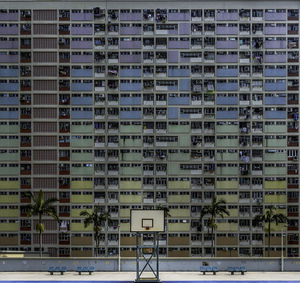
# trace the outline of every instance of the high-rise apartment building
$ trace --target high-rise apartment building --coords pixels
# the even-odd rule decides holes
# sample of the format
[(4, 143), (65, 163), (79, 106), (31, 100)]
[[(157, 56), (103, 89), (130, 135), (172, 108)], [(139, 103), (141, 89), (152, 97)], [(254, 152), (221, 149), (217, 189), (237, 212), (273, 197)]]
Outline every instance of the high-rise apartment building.
[(92, 227), (85, 229), (79, 213), (83, 210), (90, 210), (97, 204), (110, 212), (112, 221), (104, 232), (101, 244), (101, 255), (106, 256), (118, 255), (119, 225), (121, 230), (121, 256), (135, 256), (135, 240), (129, 229), (129, 213), (132, 208), (152, 209), (160, 204), (169, 208), (171, 216), (166, 219), (167, 230), (161, 235), (160, 248), (161, 256), (209, 256), (211, 252), (211, 240), (203, 223), (199, 219), (201, 208), (209, 204), (214, 196), (226, 200), (230, 216), (218, 220), (215, 244), (216, 256), (263, 256), (268, 243), (264, 228), (252, 226), (252, 218), (273, 204), (290, 219), (286, 228), (281, 225), (272, 227), (271, 255), (281, 255), (281, 237), (284, 233), (284, 251), (287, 256), (299, 256), (299, 1), (174, 1), (111, 1), (0, 1), (0, 12), (0, 250), (39, 251), (39, 237), (35, 231), (36, 219), (27, 218), (23, 207), (30, 201), (24, 192), (44, 190), (45, 198), (58, 197), (57, 211), (62, 221), (60, 226), (50, 218), (45, 217), (44, 250), (51, 256), (92, 256), (94, 247)]

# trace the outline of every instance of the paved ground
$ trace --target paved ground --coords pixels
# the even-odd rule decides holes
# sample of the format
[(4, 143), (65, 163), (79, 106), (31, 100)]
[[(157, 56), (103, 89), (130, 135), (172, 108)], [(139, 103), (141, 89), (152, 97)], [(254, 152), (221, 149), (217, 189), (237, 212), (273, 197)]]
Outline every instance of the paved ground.
[[(227, 272), (220, 272), (215, 275), (203, 275), (198, 272), (161, 272), (160, 277), (161, 281), (233, 281), (296, 281), (300, 282), (300, 272), (247, 272), (244, 276), (240, 275), (231, 275)], [(0, 281), (14, 281), (18, 280), (23, 281), (95, 281), (135, 281), (135, 272), (96, 272), (91, 275), (83, 275), (79, 276), (76, 272), (66, 272), (63, 276), (58, 274), (51, 275), (46, 272), (0, 272)], [(152, 277), (150, 273), (148, 277)], [(146, 277), (149, 274), (145, 274)]]

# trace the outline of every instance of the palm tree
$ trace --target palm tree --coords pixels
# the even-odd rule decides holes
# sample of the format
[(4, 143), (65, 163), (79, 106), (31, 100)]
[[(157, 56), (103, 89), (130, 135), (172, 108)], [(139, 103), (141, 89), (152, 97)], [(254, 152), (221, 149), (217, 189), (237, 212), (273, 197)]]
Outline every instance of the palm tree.
[(253, 220), (253, 225), (256, 226), (260, 226), (264, 223), (268, 224), (267, 225), (268, 239), (268, 257), (270, 257), (271, 239), (271, 223), (274, 223), (275, 221), (276, 226), (280, 223), (287, 223), (288, 219), (284, 214), (280, 213), (276, 213), (276, 207), (272, 205), (265, 210), (265, 214), (260, 214), (256, 216), (255, 217)]
[(229, 216), (230, 214), (228, 210), (226, 208), (226, 201), (222, 199), (218, 200), (217, 199), (215, 195), (210, 206), (204, 206), (201, 211), (200, 216), (201, 223), (203, 218), (207, 215), (209, 216), (207, 223), (208, 233), (209, 235), (209, 227), (211, 230), (211, 240), (212, 258), (214, 255), (214, 229), (217, 228), (216, 219), (217, 218), (219, 217), (224, 218), (224, 214), (225, 215)]
[(60, 222), (59, 218), (56, 213), (56, 208), (52, 205), (59, 200), (55, 199), (57, 198), (51, 198), (45, 201), (44, 200), (44, 195), (42, 190), (41, 189), (36, 197), (35, 196), (32, 192), (29, 192), (25, 194), (32, 200), (33, 200), (33, 203), (26, 206), (27, 213), (27, 217), (38, 216), (38, 222), (36, 225), (36, 230), (39, 234), (40, 248), (40, 257), (42, 257), (42, 234), (45, 230), (45, 227), (43, 223), (42, 224), (42, 219), (43, 215), (47, 215), (53, 217), (59, 224)]
[(94, 238), (96, 245), (96, 256), (98, 256), (100, 243), (101, 237), (101, 232), (103, 227), (105, 227), (106, 223), (106, 222), (110, 220), (110, 215), (108, 212), (104, 212), (100, 211), (102, 210), (100, 206), (96, 205), (91, 213), (85, 210), (80, 212), (80, 216), (81, 216), (85, 217), (84, 222), (84, 226), (85, 228), (89, 226), (89, 225), (93, 225), (94, 237)]

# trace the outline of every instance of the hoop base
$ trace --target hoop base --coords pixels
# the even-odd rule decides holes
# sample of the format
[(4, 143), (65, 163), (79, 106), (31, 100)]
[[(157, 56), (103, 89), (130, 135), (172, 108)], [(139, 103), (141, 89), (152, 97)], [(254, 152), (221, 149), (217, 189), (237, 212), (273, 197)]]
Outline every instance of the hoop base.
[(140, 282), (147, 283), (157, 282), (156, 283), (162, 282), (160, 280), (154, 277), (153, 278), (151, 277), (147, 277), (143, 278), (139, 278), (138, 280), (135, 280), (136, 283), (142, 283)]

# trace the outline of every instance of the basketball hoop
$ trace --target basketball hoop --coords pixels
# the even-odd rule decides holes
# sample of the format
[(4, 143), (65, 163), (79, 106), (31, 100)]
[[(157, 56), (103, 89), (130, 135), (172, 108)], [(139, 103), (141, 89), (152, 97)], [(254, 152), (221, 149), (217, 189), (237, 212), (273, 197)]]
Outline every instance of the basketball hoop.
[[(154, 209), (150, 211), (148, 210), (134, 209), (130, 209), (130, 232), (136, 233), (136, 271), (137, 275), (135, 283), (161, 283), (159, 279), (159, 247), (158, 232), (164, 232), (165, 225), (164, 216), (165, 214), (163, 210), (158, 209)], [(151, 278), (147, 277), (141, 278), (141, 276), (146, 269), (147, 266), (152, 272), (155, 277)], [(145, 246), (141, 244), (144, 234), (146, 238), (152, 237), (153, 241)], [(154, 267), (153, 262), (153, 257), (156, 257), (156, 268)], [(140, 259), (141, 256), (144, 259)]]

